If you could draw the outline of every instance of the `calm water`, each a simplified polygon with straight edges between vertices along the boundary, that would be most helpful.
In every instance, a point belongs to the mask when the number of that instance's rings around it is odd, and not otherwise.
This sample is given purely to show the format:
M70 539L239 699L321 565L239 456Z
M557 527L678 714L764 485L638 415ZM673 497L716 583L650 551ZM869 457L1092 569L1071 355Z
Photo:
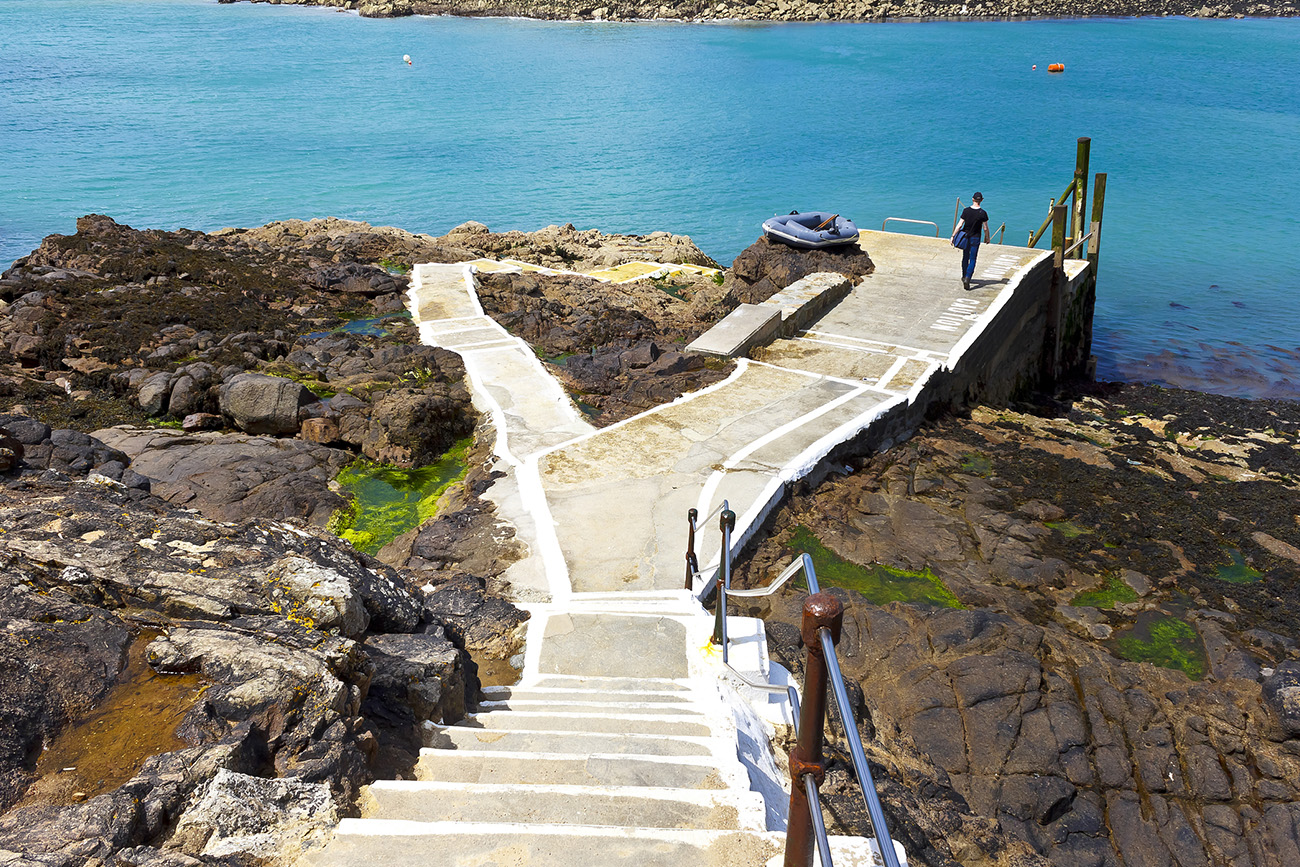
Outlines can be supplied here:
M330 10L176 0L6 0L0 3L0 262L6 265L52 232L72 232L76 215L99 211L138 227L207 229L329 214L438 234L469 218L503 230L569 222L610 232L683 232L724 263L755 239L762 218L794 208L838 210L870 228L892 215L951 225L953 200L980 188L991 216L1020 244L1072 175L1075 137L1093 136L1093 169L1109 172L1096 347L1103 376L1150 379L1245 394L1300 394L1299 219L1294 197L1300 186L1300 20L1128 20L860 25L632 25L426 18L368 20ZM1065 75L1046 75L1048 62L1066 63Z

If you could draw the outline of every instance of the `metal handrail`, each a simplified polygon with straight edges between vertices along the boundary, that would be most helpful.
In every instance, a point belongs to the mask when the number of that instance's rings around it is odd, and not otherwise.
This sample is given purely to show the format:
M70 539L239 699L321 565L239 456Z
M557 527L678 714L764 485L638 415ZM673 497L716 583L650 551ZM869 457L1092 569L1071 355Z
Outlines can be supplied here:
M1006 226L1005 221L992 235L998 236L998 240L992 241L989 243L997 244L1001 244L1003 243Z
M882 231L885 231L885 228L889 222L901 222L906 223L932 226L934 229L934 236L939 237L939 228L937 224L931 221L917 220L903 218L889 217L884 220L882 224Z
M1049 202L1049 213L1047 218L1037 231L1031 234L1027 246L1031 248L1035 247L1038 242L1047 229L1051 224L1053 219L1052 212L1053 208L1064 204L1066 200L1076 193L1077 187L1076 182L1072 180L1070 184L1065 190L1060 197Z
M836 702L850 747L850 754L863 796L886 867L900 867L883 811L876 790L874 780L867 762L850 704L830 632L823 626L819 631L819 637L826 659Z
M723 665L746 686L771 693L784 693L791 704L796 737L799 736L801 708L797 692L793 685L780 686L751 680L729 664L726 607L727 595L752 597L771 594L799 572L803 572L810 596L821 593L812 558L806 552L799 555L770 586L754 591L730 591L731 561L730 538L735 516L724 504L720 526L723 537L718 580L717 618L713 642L722 646ZM821 626L816 632L835 700L850 748L850 756L885 867L901 867L899 862L857 728L857 723L849 701L835 646L835 638L826 626ZM803 772L794 784L803 786L809 807L809 815L822 867L833 867L828 837L821 814L818 783L811 772Z
M1081 237L1073 244L1066 248L1063 254L1063 258L1070 258L1071 254L1082 246L1093 237L1093 232L1091 231Z
M728 594L733 597L755 598L771 595L802 569L811 574L813 567L810 555L804 553L790 564L775 581L766 587L746 590L728 590Z

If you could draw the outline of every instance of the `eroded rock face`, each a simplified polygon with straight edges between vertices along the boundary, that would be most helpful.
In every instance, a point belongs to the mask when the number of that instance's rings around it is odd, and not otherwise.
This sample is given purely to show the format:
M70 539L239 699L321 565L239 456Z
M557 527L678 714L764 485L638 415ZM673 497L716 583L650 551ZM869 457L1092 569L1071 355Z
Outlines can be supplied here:
M833 590L847 602L840 658L863 692L873 756L900 785L885 785L891 816L919 843L926 864L969 863L959 850L974 844L958 828L965 808L1055 864L1290 864L1300 856L1300 750L1295 723L1300 567L1285 553L1300 540L1296 406L1127 387L1054 407L1049 413L976 410L970 419L939 422L905 445L862 462L781 513L770 538L741 573L760 583L789 558L800 525L846 561L934 575L965 609L887 602L880 594L912 592L902 578L861 578L878 605L856 592ZM802 593L778 596L768 613L773 653L796 668L804 663L796 629ZM927 786L946 792L947 814L910 793ZM834 806L850 825L855 813L847 797Z
M186 809L168 845L188 855L215 858L240 856L264 863L287 863L322 843L337 822L337 811L328 785L285 779L267 779L222 769L211 779L190 808Z

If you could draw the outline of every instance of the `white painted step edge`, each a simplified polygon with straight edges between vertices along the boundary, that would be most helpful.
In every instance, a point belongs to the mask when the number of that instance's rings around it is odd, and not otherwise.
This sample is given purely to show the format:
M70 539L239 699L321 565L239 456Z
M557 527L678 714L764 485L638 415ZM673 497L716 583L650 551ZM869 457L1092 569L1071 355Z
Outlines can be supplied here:
M334 834L347 837L462 836L507 837L513 835L528 837L588 837L625 840L670 841L703 847L738 834L758 837L783 847L785 836L782 832L766 832L684 829L664 829L606 826L564 825L531 825L504 823L434 822L423 823L405 820L385 820L344 818L338 826ZM870 851L876 864L883 863L879 857L876 841L870 838L834 836L830 838L832 853L855 853L861 858ZM903 867L907 867L906 853L895 840L895 850ZM779 856L769 863L781 864Z

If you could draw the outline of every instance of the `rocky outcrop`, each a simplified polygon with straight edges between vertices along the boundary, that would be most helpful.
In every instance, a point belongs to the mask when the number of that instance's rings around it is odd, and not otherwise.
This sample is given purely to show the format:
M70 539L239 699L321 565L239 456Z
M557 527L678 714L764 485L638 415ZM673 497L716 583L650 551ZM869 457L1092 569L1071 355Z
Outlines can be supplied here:
M783 510L741 579L761 583L796 550L813 550L824 582L848 583L859 590L835 590L847 603L840 658L861 689L874 760L880 761L890 815L930 865L972 862L960 850L975 845L969 836L941 829L971 826L967 810L1056 864L1130 865L1204 863L1285 865L1300 857L1296 681L1300 551L1297 406L1128 387L1036 412L976 410L970 419L939 422L902 447L862 461ZM767 613L773 653L797 669L802 663L796 624L802 593L778 596ZM844 822L856 821L848 797L834 804ZM927 786L943 796L922 803L909 794Z
M100 474L95 459L119 455L98 442L9 415L6 431L37 443L69 441L89 455L87 467L61 453L57 469L20 463L0 493L0 614L4 626L0 702L7 722L0 739L0 853L19 853L41 865L216 863L219 858L271 859L301 850L332 817L333 803L350 810L358 787L371 778L386 743L411 744L421 720L458 720L478 697L473 663L443 632L455 615L427 616L425 594L399 572L304 524L260 520L229 524L206 520ZM126 767L125 782L84 780L74 790L45 781L74 768L45 768L40 755L74 756L101 712L125 733L147 727L175 746L157 755L125 735L110 747ZM139 705L149 678L195 678L180 704ZM273 815L220 807L242 792L281 806Z
M926 19L963 20L1097 16L1148 16L1181 15L1197 17L1296 16L1296 5L1286 0L1268 3L1234 0L1207 5L1199 0L1094 0L1083 6L1015 0L970 3L927 0L832 0L818 3L811 0L694 0L671 3L607 1L598 6L567 0L541 0L529 3L491 2L484 0L256 0L327 6L353 10L366 17L398 17L412 15L508 16L558 20L634 21L660 19L701 21L726 20L825 21L909 20ZM226 4L237 0L218 0Z
M121 451L131 461L131 471L149 479L154 494L176 505L195 509L214 521L238 521L260 517L274 519L301 518L323 529L334 511L346 504L344 498L330 489L330 481L356 457L352 452L295 439L201 432L188 433L168 428L143 428L123 426L95 431L95 437Z
M800 250L778 242L769 241L764 235L737 256L724 284L727 295L737 303L761 303L779 291L812 274L822 272L839 273L851 278L855 284L875 269L867 251L858 244L819 250Z

